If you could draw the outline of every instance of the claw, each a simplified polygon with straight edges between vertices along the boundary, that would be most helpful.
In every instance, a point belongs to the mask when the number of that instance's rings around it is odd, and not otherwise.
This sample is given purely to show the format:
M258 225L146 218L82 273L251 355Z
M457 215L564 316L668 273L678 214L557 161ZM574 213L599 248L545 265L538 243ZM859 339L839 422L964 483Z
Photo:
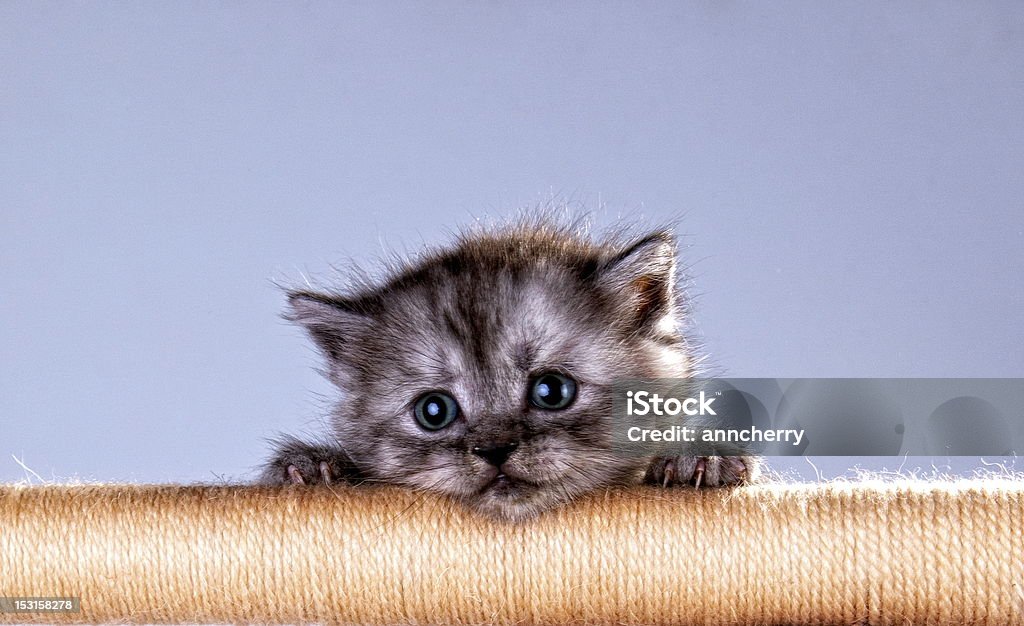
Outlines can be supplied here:
M322 461L319 465L319 469L325 485L330 485L332 482L332 473L329 465L326 461Z
M701 458L697 460L694 473L695 477L695 488L699 488L701 484L703 477L705 473L706 466L705 459Z
M668 487L673 483L675 476L675 462L670 460L671 461L666 462L664 469L663 483L663 487Z
M287 469L288 476L293 484L301 485L306 483L302 476L298 469L293 465L289 465Z

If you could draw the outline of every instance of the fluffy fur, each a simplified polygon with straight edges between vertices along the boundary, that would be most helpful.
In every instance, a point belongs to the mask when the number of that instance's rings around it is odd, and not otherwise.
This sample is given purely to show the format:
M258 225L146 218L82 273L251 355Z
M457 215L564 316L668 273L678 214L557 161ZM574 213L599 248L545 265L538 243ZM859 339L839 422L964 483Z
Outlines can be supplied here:
M313 446L294 439L283 440L262 476L267 483L381 482L451 495L484 514L512 520L527 518L597 488L646 480L666 484L728 485L750 477L754 468L751 458L687 457L663 459L639 458L613 453L610 427L613 381L628 378L682 378L694 375L695 358L681 329L686 305L677 287L675 240L665 229L632 238L621 235L595 240L582 231L539 221L462 235L451 247L427 253L377 282L366 282L344 291L291 290L287 318L304 326L326 359L326 374L343 395L332 414L331 444ZM568 376L577 383L577 396L569 407L556 411L540 409L529 402L530 383L549 371ZM439 390L456 399L460 414L450 426L433 432L420 426L412 415L417 399ZM490 462L473 450L508 444L517 446L503 463Z

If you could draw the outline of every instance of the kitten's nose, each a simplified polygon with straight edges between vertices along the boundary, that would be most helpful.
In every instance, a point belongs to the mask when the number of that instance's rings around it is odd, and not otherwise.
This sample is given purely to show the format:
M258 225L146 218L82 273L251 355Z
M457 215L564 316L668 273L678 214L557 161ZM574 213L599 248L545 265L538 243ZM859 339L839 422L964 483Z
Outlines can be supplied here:
M507 442L484 447L477 446L472 448L472 453L484 459L489 463L498 468L507 460L514 450L518 447L518 443L512 442Z

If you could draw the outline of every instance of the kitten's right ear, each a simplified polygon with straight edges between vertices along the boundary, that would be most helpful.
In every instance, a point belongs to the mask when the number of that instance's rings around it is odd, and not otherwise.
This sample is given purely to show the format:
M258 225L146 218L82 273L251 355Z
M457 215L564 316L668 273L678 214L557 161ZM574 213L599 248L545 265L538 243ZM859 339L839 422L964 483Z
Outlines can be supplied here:
M328 359L332 370L344 361L355 336L362 332L369 323L369 315L354 303L346 299L333 295L301 290L288 291L289 310L284 318L302 325L319 348Z

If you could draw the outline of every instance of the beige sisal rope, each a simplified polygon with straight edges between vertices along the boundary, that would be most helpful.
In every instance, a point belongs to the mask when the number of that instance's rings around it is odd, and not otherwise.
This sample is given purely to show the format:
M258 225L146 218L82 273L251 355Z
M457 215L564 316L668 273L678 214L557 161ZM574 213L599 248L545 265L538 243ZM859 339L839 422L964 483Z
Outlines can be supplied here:
M243 487L101 486L0 487L0 596L80 596L81 613L0 613L0 622L269 623L338 622L362 624L853 624L1024 624L1024 482L972 481L957 483L870 483L797 486L763 486L711 491L643 489L602 494L526 524L510 525L483 520L444 500L403 492L360 488L278 489Z

